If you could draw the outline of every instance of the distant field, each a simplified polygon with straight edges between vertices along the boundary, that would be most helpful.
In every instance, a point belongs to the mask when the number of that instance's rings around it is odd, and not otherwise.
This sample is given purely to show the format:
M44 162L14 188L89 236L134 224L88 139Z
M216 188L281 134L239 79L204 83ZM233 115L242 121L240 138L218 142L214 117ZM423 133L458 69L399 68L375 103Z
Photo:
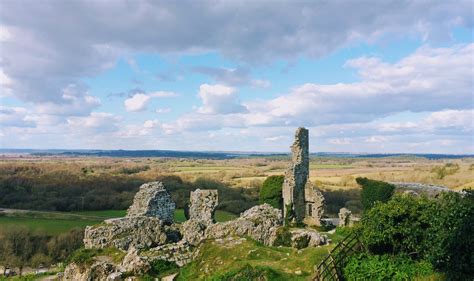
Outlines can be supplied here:
M0 228L7 228L13 226L24 226L33 230L38 230L51 235L55 235L69 230L75 228L84 228L88 225L92 225L100 223L105 219L110 218L122 217L126 215L126 210L106 210L102 211L89 211L69 213L53 212L26 212L4 215L0 216ZM224 222L236 218L237 216L228 212L217 210L215 216L216 220L219 222ZM180 209L175 210L174 218L176 222L185 222L184 210Z

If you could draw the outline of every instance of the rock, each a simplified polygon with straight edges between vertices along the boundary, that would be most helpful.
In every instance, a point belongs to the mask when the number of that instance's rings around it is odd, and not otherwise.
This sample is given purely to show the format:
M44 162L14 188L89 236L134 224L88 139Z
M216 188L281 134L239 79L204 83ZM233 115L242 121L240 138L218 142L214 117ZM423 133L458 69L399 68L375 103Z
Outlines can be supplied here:
M87 226L85 230L84 242L85 248L97 248L114 247L126 251L131 245L138 249L149 248L171 242L175 242L179 237L179 233L175 226L165 226L162 221L156 218L141 216L135 217L128 217L104 221L104 224L93 226Z
M202 224L209 225L215 223L214 216L215 209L218 204L218 190L205 190L197 189L191 193L190 198L190 205L189 210L190 220L200 221Z
M419 194L416 192L412 190L405 190L403 193L403 195L406 195L415 197L419 197Z
M308 137L308 130L304 128L297 128L295 135L295 141L291 147L292 153L292 161L285 174L285 177L282 189L284 212L285 217L290 214L292 215L295 223L302 223L305 216L306 207L305 202L305 187L308 180L309 172L309 160ZM290 206L291 210L287 210Z
M296 229L290 231L291 235L291 241L292 247L299 249L305 248L308 247L314 247L322 245L327 244L327 237L314 230L304 229Z
M150 268L150 264L146 258L139 255L138 251L134 246L130 246L121 264L122 268L127 272L131 272L135 275L139 275L143 274L149 270Z
M217 223L209 226L206 230L206 238L222 238L232 236L249 236L258 241L267 245L272 245L272 237L276 237L277 228L282 225L282 218L281 211L267 204L262 205L256 206L246 211L237 219L223 223Z
M133 204L129 208L127 212L127 217L143 216L154 217L158 218L167 224L173 223L175 204L172 200L171 197L161 182L150 182L142 185L137 193L134 198Z
M84 266L73 263L68 265L65 269L62 281L63 280L82 281L90 281L94 280L103 281L122 280L123 273L112 263L105 261L96 261L90 266Z
M174 274L169 275L162 278L161 281L172 281L176 280L178 273L174 273Z
M339 226L343 227L352 226L352 222L351 218L352 214L351 211L346 208L341 208L339 212Z
M179 241L181 242L175 243L162 245L151 249L147 252L151 260L164 260L176 263L179 267L183 266L192 261L197 254L197 252L193 246L185 242Z
M193 220L189 220L185 222L184 222L181 227L181 232L183 236L183 240L187 242L191 245L198 245L205 237L205 231L207 227L207 225L199 221Z

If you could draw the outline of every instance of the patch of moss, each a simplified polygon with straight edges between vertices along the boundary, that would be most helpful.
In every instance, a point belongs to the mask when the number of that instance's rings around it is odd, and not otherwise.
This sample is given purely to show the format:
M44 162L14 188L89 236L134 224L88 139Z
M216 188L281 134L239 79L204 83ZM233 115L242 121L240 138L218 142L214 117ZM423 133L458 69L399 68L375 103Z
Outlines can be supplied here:
M79 265L89 265L93 263L95 257L102 256L107 256L111 258L113 262L118 263L122 261L126 253L123 252L115 248L94 249L90 249L80 248L73 253L68 259L68 263L75 263Z

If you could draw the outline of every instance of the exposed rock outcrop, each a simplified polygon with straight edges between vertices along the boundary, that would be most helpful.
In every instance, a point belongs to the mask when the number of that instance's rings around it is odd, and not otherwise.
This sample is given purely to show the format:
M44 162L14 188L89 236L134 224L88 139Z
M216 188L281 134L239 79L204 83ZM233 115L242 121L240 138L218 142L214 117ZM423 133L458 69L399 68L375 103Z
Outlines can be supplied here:
M127 272L132 273L136 275L140 275L146 273L150 268L150 264L149 260L145 257L144 256L140 256L138 250L134 247L133 246L128 249L127 253L123 259L121 265L122 269Z
M172 200L171 197L161 182L150 182L142 185L137 193L134 198L133 204L129 208L127 212L127 217L143 216L159 218L161 220L165 223L169 224L173 223L174 212L175 208L175 204Z
M291 246L295 248L300 249L308 247L314 247L322 245L327 244L328 240L326 235L323 235L318 232L314 230L304 229L296 229L290 231L291 233Z
M90 281L94 280L103 281L124 280L122 279L123 274L118 267L114 264L110 262L106 261L96 261L90 266L79 265L74 263L68 265L65 270L63 275L62 280L81 281Z
M282 218L281 211L267 204L261 204L263 205L256 206L246 211L237 219L223 223L217 223L210 226L206 229L206 238L223 238L229 236L249 236L258 241L267 245L272 245L272 237L274 237L278 227L282 225Z
M282 190L284 209L284 217L291 215L294 223L302 223L305 216L305 187L308 180L309 172L309 160L308 137L308 130L304 128L297 128L295 135L295 141L291 147L292 153L292 161L286 172Z

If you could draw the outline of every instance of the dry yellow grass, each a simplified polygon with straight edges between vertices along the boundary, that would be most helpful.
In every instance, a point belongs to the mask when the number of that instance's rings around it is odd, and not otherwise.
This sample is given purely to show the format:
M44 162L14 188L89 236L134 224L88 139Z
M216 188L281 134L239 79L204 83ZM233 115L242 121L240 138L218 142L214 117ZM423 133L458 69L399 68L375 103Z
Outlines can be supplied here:
M34 167L33 172L41 173L45 172L59 174L64 171L87 175L106 173L112 174L131 173L146 180L152 180L161 175L178 175L187 180L193 180L200 177L212 178L237 187L250 187L259 186L267 176L283 174L289 163L289 159L275 158L245 158L218 160L159 158L89 158L75 157L71 158L45 157L31 157L27 158L0 158L0 173L7 174L26 167ZM452 189L474 188L474 159L470 158L451 160L430 160L422 158L408 157L391 157L389 158L361 159L355 158L319 158L311 159L310 170L310 180L322 188L330 190L358 188L354 178L363 177L387 181L417 182L447 186ZM449 163L460 167L454 174L447 175L443 178L439 178L433 170L434 167L440 167Z

